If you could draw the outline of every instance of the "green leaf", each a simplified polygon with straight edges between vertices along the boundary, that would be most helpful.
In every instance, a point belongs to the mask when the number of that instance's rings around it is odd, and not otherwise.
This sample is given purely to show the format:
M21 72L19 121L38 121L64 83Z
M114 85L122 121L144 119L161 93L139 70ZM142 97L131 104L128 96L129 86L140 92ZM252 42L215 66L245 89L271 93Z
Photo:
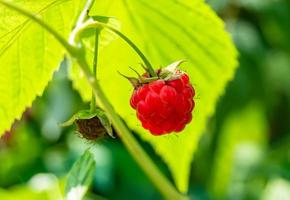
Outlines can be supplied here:
M95 5L94 14L114 16L122 23L122 32L137 44L157 69L161 66L165 66L177 60L184 59L188 61L180 67L189 74L197 94L196 103L191 124L182 132L177 134L171 134L157 137L144 130L136 117L135 111L130 107L129 100L133 89L129 82L117 73L118 71L129 76L134 75L129 66L137 66L141 61L131 48L120 39L115 40L109 45L102 49L99 56L98 78L102 87L116 110L126 122L128 126L140 135L146 141L150 143L167 164L180 191L186 192L188 188L188 180L190 176L190 166L200 138L205 129L208 118L213 115L218 98L223 94L227 83L232 79L237 65L237 52L228 34L225 30L224 24L203 0L157 0L151 3L145 0L116 0L108 1L104 0ZM90 88L81 87L81 94L86 100L91 92ZM78 83L81 79L74 79Z
M92 182L94 175L96 167L96 164L93 156L90 152L89 150L86 150L84 154L77 160L70 171L66 182L65 189L66 198L69 200L72 199L77 199L81 200L86 193L88 189L88 188Z
M19 119L25 108L31 106L34 99L42 94L47 84L51 79L54 71L58 69L60 63L63 59L64 55L64 50L60 44L56 41L52 35L47 32L38 25L20 14L5 7L0 4L0 64L1 68L0 73L0 135L6 130L8 130L15 119ZM72 27L72 23L78 14L78 9L82 8L80 0L49 0L45 1L25 0L21 0L16 3L22 7L36 14L65 37L67 37Z

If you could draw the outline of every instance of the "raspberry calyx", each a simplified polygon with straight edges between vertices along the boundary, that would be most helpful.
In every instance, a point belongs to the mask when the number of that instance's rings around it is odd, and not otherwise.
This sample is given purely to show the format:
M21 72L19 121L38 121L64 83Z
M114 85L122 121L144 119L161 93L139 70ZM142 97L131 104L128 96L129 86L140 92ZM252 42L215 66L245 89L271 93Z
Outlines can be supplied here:
M95 140L100 139L107 135L108 135L114 138L113 130L109 119L101 108L97 107L96 107L94 111L88 110L81 110L76 113L68 120L60 125L63 127L66 127L72 125L72 124L76 124L77 128L76 132L80 135L79 136L88 140Z
M135 81L134 90L130 100L131 107L136 110L137 117L141 121L143 128L147 129L154 135L162 135L174 132L181 132L192 119L192 112L195 104L193 98L195 95L195 91L190 82L189 77L186 73L176 68L184 61L178 61L163 69L156 71L158 77L150 77L147 72L140 78ZM143 81L151 79L152 81Z

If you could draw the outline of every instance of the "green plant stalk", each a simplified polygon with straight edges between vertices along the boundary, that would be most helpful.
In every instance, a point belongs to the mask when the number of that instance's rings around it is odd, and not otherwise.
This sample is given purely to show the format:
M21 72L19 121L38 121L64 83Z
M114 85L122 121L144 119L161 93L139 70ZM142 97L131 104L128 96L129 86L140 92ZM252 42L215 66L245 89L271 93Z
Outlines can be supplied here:
M77 27L83 24L83 23L88 17L88 13L91 8L93 5L95 1L96 0L87 0L87 1L81 13L80 14L76 23L76 27Z
M29 18L41 26L55 37L76 60L83 71L96 96L97 101L101 104L111 120L121 139L132 156L139 165L150 179L166 200L188 200L188 197L181 194L174 187L159 170L155 164L138 143L129 130L115 111L103 92L100 86L95 77L91 72L88 63L86 62L84 54L80 53L82 50L70 45L67 41L52 28L36 16L25 10L19 7L8 1L0 0L0 4L10 8L25 16Z
M96 79L97 77L97 70L98 56L99 40L99 36L100 32L101 31L97 30L95 32L95 47L94 51L93 66L93 74ZM90 107L90 110L92 113L96 111L96 98L93 91L92 90L92 95Z
M127 37L122 33L116 29L104 23L96 21L91 20L87 20L87 21L83 23L83 25L77 27L73 32L71 40L74 41L75 45L80 39L80 34L85 30L89 28L95 28L97 29L101 27L102 28L106 28L108 29L119 36L121 38L137 53L144 63L146 69L151 76L152 77L157 77L157 75L150 62L149 61L139 48Z

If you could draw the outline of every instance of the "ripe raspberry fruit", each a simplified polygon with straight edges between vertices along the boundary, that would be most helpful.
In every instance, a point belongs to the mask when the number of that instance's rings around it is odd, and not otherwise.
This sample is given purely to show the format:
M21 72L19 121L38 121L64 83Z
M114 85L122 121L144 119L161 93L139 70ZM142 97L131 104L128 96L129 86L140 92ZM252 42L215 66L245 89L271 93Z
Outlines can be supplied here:
M169 68L169 67L162 70L157 71L158 77L157 79L143 84L141 80L133 92L130 102L131 107L136 110L138 119L141 121L143 127L148 130L154 135L161 135L173 132L181 132L192 119L192 111L194 107L194 103L193 98L195 94L195 90L190 83L188 75L179 70ZM148 78L148 74L144 74L141 78ZM177 67L181 63L175 63Z

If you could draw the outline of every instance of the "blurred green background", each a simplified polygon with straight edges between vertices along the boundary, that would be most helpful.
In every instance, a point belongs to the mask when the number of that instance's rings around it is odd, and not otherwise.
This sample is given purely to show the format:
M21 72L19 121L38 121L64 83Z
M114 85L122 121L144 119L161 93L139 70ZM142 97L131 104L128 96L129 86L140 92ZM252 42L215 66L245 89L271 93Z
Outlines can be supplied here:
M199 144L192 167L189 193L191 198L204 200L217 199L237 199L290 200L290 20L290 0L209 0L208 2L225 21L227 30L231 32L234 41L240 53L239 60L240 66L233 81L228 86L225 94L219 101L215 115L208 122L208 127ZM26 111L21 121L14 124L12 131L4 135L0 141L0 200L30 199L58 199L61 195L65 176L74 162L83 152L86 148L91 147L97 162L97 168L92 187L86 199L162 199L159 194L132 159L119 140L107 138L95 143L88 142L79 138L74 132L74 128L61 129L58 124L66 120L79 109L88 107L81 100L66 77L67 70L65 61L59 71L55 74L54 79L47 88L44 97L37 99L31 108ZM166 175L171 176L166 166L154 152L150 146L139 140Z

